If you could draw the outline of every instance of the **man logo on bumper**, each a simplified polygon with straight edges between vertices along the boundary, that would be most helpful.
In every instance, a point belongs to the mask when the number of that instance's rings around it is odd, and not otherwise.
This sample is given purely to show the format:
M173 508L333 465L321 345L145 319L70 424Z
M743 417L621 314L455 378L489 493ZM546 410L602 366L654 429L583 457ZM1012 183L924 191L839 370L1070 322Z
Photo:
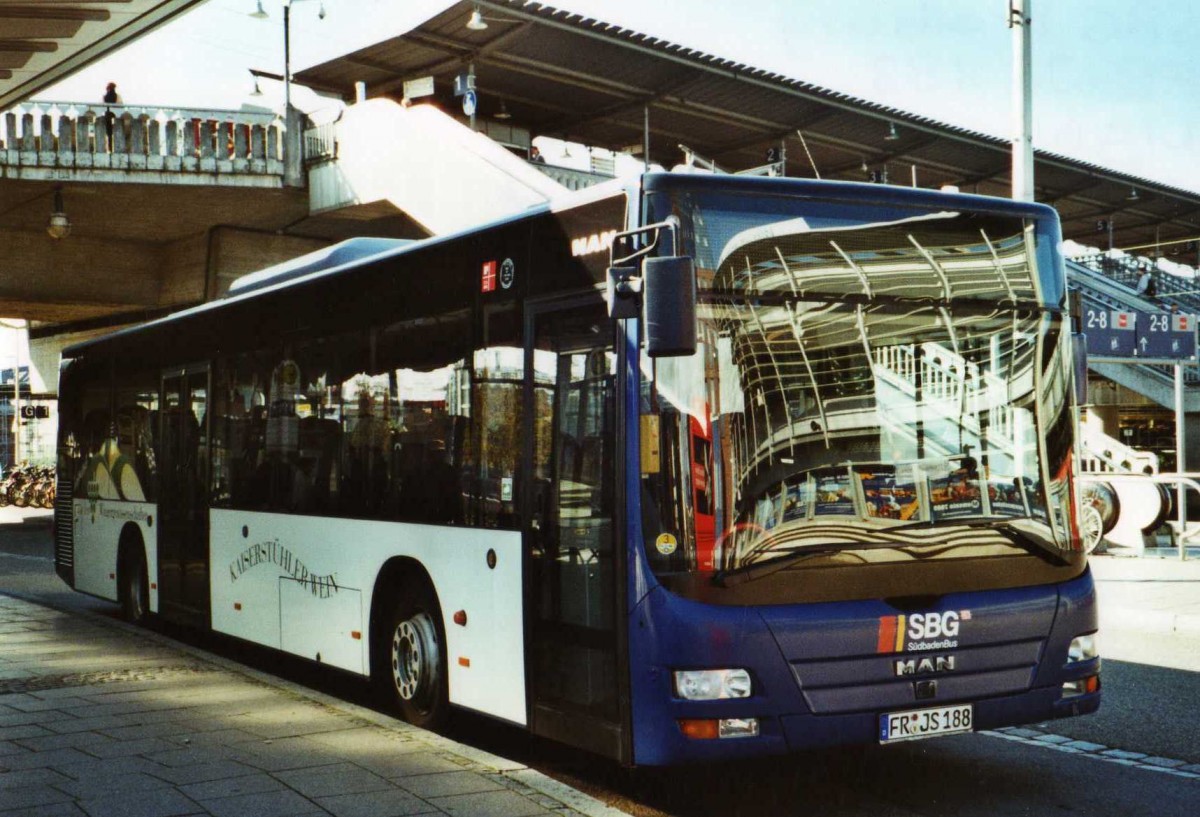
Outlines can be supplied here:
M928 657L895 660L894 664L895 676L900 677L951 671L955 670L955 655Z

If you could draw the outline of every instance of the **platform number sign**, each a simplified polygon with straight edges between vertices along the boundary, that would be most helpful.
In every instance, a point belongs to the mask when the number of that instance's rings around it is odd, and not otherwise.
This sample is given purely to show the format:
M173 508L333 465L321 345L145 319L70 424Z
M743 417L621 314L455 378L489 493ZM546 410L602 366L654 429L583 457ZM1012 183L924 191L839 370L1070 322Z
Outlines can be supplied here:
M1136 337L1137 313L1105 309L1099 306L1087 305L1084 311L1084 331L1087 337L1088 354L1094 356L1134 356L1136 347Z
M1175 360L1195 359L1196 353L1196 319L1194 315L1177 313L1159 312L1148 313L1145 330L1138 333L1138 356L1151 358Z
M1110 310L1094 304L1085 304L1083 318L1089 356L1142 358L1166 361L1196 360L1197 355L1197 315L1163 311L1147 312Z

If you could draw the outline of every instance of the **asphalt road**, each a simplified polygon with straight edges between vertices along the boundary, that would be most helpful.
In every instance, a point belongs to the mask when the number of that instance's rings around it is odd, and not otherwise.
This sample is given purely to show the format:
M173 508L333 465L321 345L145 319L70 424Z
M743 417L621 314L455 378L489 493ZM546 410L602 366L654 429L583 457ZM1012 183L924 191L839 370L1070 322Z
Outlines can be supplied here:
M1063 752L1041 742L984 735L966 735L894 746L805 753L786 758L690 769L625 771L592 757L529 737L522 732L474 717L459 717L451 737L521 761L638 817L709 815L925 815L1162 815L1194 817L1200 805L1200 779L1171 775L1141 759L1128 766L1102 760L1097 752ZM1200 638L1122 632L1106 634L1103 646L1105 702L1097 715L1036 725L1038 731L1168 760L1166 765L1200 763ZM0 525L0 590L57 607L116 615L115 605L72 592L53 574L52 545L44 519L38 524ZM365 684L229 640L186 633L170 633L186 641L358 703L368 701Z

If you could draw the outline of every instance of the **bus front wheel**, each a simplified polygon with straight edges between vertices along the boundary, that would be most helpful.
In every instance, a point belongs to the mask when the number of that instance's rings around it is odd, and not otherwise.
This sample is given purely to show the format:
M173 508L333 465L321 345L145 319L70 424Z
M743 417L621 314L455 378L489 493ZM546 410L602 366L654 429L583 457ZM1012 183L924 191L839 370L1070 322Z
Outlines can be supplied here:
M383 667L385 695L406 721L421 728L436 730L445 725L449 711L445 641L439 605L433 592L422 582L409 581L403 584L382 631L384 642L380 651Z

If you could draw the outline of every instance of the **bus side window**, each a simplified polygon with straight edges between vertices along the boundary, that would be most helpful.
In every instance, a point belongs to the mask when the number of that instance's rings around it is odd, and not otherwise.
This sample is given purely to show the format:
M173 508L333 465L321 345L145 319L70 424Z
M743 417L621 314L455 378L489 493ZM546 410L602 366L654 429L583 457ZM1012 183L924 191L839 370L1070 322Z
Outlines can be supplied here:
M82 465L75 491L76 497L99 498L113 498L100 496L105 474L97 474L97 469L100 465L103 446L112 428L112 418L108 407L109 393L105 390L89 390L84 396L84 413L79 442Z
M470 334L469 311L464 308L417 320L403 320L377 328L374 336L372 365L358 377L373 384L373 413L379 421L372 430L358 432L364 447L346 449L359 459L354 464L367 476L377 500L376 513L389 519L437 524L462 524L467 521L464 476L470 411L466 355ZM365 455L369 445L376 465L369 471Z
M469 493L474 497L476 518L483 527L511 529L517 527L517 480L523 442L523 411L524 355L520 305L507 303L485 307L482 315L481 340L473 355L472 392L472 444L469 471L471 478Z
M269 373L269 352L256 352L243 354L220 361L214 378L213 467L212 497L215 505L253 510L266 509L269 497L269 480L263 471L266 424L266 394L263 386Z

